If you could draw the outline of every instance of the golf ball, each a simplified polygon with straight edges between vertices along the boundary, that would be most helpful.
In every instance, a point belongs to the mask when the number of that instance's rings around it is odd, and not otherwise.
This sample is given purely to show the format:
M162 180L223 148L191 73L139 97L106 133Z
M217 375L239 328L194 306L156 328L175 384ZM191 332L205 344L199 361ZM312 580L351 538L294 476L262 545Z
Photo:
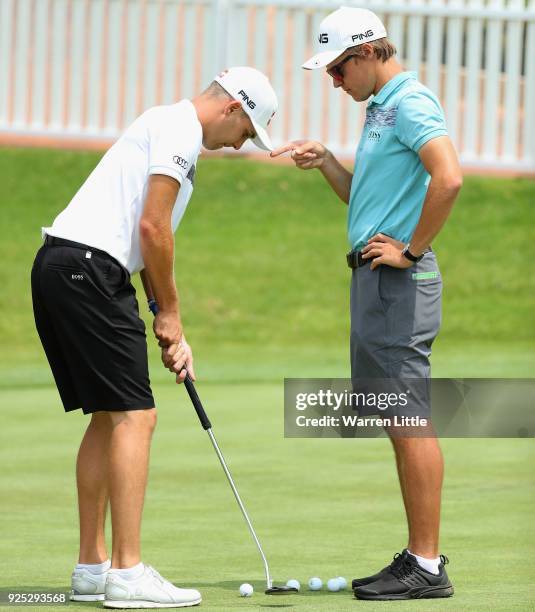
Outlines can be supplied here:
M340 584L340 590L344 590L347 586L347 580L343 577L340 576L337 578Z
M319 590L322 588L323 584L321 579L317 577L314 577L309 580L308 585L310 590L315 591Z
M240 586L239 591L241 596L244 597L248 597L252 596L254 590L252 585L247 583L245 583Z
M293 588L296 588L299 592L300 588L300 584L298 580L294 579L291 579L287 581L286 586Z
M336 592L340 590L340 583L338 579L339 578L332 578L328 580L327 585L328 590L332 592Z

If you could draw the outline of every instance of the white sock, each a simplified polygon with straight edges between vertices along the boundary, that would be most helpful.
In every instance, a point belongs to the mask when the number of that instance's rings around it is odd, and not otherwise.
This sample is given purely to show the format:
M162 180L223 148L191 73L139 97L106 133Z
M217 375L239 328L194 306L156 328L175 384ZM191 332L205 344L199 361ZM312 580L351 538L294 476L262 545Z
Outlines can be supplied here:
M434 559L430 559L422 557L413 553L408 549L408 553L415 557L418 563L422 568L431 573L435 575L439 575L439 565L441 562L440 556Z
M132 567L124 569L116 569L114 568L109 571L118 575L122 578L126 580L134 580L138 578L143 574L144 570L144 564L141 562L136 565Z
M84 564L78 563L75 569L84 569L94 574L99 574L107 572L111 566L111 562L109 559L104 562L99 564Z

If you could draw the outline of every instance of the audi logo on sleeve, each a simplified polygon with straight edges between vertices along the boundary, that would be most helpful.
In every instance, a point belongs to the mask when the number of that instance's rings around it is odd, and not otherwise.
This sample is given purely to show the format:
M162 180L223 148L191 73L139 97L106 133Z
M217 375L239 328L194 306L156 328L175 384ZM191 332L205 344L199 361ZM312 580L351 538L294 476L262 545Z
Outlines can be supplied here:
M173 162L183 169L187 169L188 165L188 162L183 158L177 155L176 155L174 156L173 157Z

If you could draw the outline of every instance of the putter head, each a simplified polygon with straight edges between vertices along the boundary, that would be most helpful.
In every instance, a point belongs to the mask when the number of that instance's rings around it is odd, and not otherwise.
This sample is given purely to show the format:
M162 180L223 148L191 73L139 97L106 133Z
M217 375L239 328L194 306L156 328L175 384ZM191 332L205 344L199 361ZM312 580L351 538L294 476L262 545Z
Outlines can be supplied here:
M264 591L266 595L282 595L298 593L298 591L295 587L281 586L272 586Z

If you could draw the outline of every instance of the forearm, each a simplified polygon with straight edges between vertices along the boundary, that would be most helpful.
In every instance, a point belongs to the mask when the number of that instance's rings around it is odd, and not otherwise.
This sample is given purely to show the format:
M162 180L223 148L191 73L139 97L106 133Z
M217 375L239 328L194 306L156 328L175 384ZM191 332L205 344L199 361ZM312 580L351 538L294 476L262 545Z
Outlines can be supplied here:
M148 301L154 299L154 294L152 289L152 285L146 269L140 271L140 276L143 286L146 297Z
M171 228L142 222L140 226L140 246L145 265L145 271L143 283L148 298L155 298L161 311L169 311L178 312L179 303L174 274L174 240Z
M439 177L431 179L423 206L419 222L410 241L410 250L412 254L419 255L430 245L432 241L439 233L450 213L460 188L461 184L444 178Z
M323 163L320 167L321 172L329 184L342 201L348 204L350 195L351 183L353 177L352 173L342 166L342 165L329 151Z

